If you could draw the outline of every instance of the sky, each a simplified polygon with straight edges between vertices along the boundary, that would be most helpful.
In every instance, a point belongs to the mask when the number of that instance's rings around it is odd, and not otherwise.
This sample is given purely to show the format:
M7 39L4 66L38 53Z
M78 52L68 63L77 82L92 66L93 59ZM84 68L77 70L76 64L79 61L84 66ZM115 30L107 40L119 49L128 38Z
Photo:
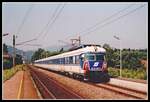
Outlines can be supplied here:
M148 48L148 3L146 2L105 2L72 2L74 3L68 2L2 2L2 34L8 33L10 34L6 36L2 36L2 42L12 46L13 42L12 38L14 34L17 36L16 40L16 44L34 39L37 37L37 39L27 43L24 43L24 45L19 45L15 47L25 51L32 50L36 50L40 47L45 49L49 47L53 47L57 48L66 44L58 41L60 40L66 42L71 43L70 39L74 38L78 38L78 36L81 36L81 43L87 44L98 44L102 45L106 43L110 45L111 47L116 48L132 48L130 49ZM113 36L116 36L120 38L120 40L115 39ZM29 46L32 44L41 45L39 46ZM87 29L89 28L95 26L93 25L98 24L92 29ZM139 8L141 5L145 5L143 7ZM121 12L117 14L120 10ZM121 41L121 46L119 45Z

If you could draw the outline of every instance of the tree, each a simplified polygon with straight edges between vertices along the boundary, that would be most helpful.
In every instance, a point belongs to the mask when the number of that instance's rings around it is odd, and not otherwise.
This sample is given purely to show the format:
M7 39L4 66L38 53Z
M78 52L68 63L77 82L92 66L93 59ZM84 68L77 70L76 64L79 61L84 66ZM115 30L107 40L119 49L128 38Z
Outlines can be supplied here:
M22 64L23 63L22 56L18 54L16 54L16 59L15 57L16 63L17 64Z
M104 48L106 49L106 58L108 65L109 66L114 67L114 64L112 56L114 51L113 50L110 46L109 44L104 44L103 47Z
M35 50L35 52L32 56L31 60L34 61L42 58L42 52L44 52L44 49L39 48L36 52Z
M103 48L107 49L111 49L110 45L105 43L103 46Z
M3 69L11 68L13 65L13 59L11 58L7 59L3 59Z
M142 68L143 66L141 63L141 59L146 59L147 57L147 55L146 50L139 50L141 49L137 50L139 49L136 50L128 48L129 49L123 49L122 52L122 67L124 68L133 69ZM119 69L120 63L120 50L115 49L113 50L110 46L109 44L104 44L103 47L104 48L106 49L106 59L109 67L118 67Z

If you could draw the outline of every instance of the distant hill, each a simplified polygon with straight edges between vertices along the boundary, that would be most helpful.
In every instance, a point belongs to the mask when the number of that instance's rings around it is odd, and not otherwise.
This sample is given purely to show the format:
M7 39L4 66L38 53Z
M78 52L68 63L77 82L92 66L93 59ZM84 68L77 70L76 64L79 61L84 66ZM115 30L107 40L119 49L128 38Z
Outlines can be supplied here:
M52 51L57 51L59 49L56 45L54 46L49 46L45 48L45 50Z
M29 60L30 62L31 60L31 58L33 54L35 51L30 50L32 51L24 51L16 48L16 54L23 55L25 59ZM71 48L71 46L58 46L54 45L56 46L51 46L44 48L44 50L53 51L60 51L62 47L63 47L63 50L69 50L67 49ZM8 51L9 54L13 56L13 47L9 45L7 45Z
M24 51L16 48L16 54L23 55L25 58L26 59L30 61L32 56L34 52L35 51ZM9 45L7 45L8 53L13 56L13 47Z
M25 55L27 59L27 60L31 61L31 58L34 52L35 51L27 51L26 50Z
M13 47L9 45L7 45L8 53L11 55L13 55ZM24 51L17 49L16 50L16 54L22 55Z

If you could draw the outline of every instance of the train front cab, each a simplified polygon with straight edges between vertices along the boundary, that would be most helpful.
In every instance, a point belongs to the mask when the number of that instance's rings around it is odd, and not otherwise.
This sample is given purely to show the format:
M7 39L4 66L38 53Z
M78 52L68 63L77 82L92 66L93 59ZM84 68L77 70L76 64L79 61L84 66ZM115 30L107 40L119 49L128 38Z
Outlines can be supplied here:
M84 53L80 55L80 63L81 67L84 71L84 80L87 81L87 80L97 82L108 82L110 78L109 77L107 67L107 63L105 57L105 53Z

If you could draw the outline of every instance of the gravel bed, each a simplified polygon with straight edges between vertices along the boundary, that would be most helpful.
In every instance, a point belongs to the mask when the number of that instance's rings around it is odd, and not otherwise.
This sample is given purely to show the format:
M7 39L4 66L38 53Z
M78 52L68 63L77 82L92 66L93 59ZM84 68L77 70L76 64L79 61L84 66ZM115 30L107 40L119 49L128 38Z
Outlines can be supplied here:
M57 74L53 72L48 71L46 70L38 69L38 70L43 72L45 73L53 79L54 79L62 84L66 87L72 90L76 93L77 93L82 96L86 99L117 99L115 100L122 99L134 99L134 98L126 96L123 95L118 93L114 92L101 88L96 87L88 84L81 81L70 78L59 74Z

